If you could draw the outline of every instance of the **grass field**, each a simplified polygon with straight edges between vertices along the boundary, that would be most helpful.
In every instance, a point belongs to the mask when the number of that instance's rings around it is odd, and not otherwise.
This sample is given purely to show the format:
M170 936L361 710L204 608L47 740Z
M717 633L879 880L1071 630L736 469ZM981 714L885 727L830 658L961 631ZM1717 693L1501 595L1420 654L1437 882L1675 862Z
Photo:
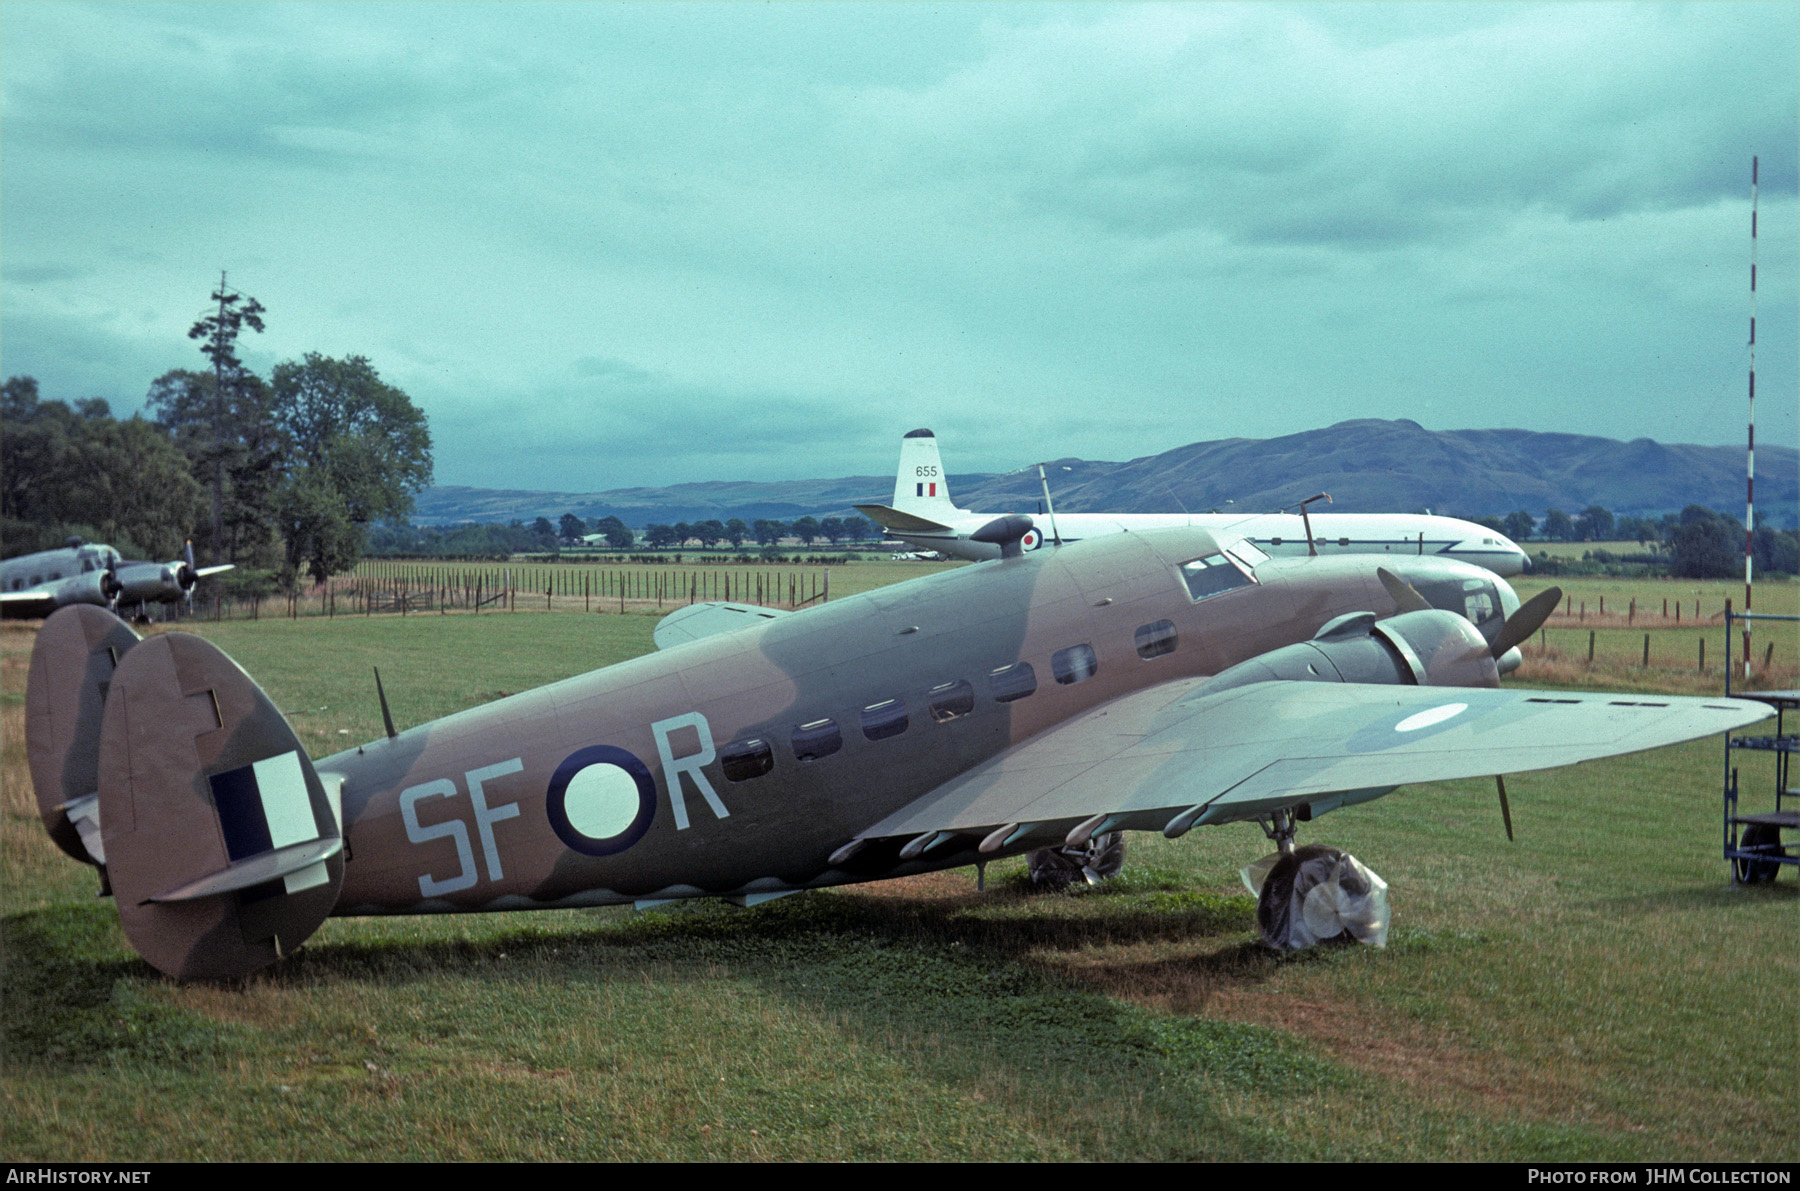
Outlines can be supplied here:
M1508 780L1518 843L1506 842L1491 782L1421 785L1304 827L1302 838L1345 846L1392 883L1392 945L1274 956L1254 942L1253 904L1234 871L1268 849L1254 825L1197 830L1177 841L1134 834L1126 874L1098 890L1044 897L1023 891L1017 861L991 867L984 893L967 871L795 896L748 911L705 902L647 915L621 910L328 922L299 955L239 985L179 987L134 956L91 872L57 853L38 826L22 752L23 689L31 626L0 626L4 1054L0 1148L11 1160L286 1159L1546 1159L1795 1161L1793 1052L1800 1024L1800 903L1791 871L1770 887L1734 888L1719 854L1721 752L1717 740ZM226 649L267 688L317 755L381 732L369 665L380 665L397 721L407 725L648 650L655 616L385 616L190 624ZM1717 691L1718 673L1604 664L1643 631L1605 628L1590 671L1580 623L1548 630L1553 654L1527 659L1527 680ZM1565 632L1583 657L1555 656Z

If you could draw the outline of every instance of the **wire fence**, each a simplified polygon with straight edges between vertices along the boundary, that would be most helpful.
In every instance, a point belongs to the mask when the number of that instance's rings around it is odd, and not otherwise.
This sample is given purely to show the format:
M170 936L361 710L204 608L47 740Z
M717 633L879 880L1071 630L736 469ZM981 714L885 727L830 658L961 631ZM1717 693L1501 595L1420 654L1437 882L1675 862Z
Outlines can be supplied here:
M723 565L454 565L366 560L351 574L293 593L236 597L217 589L197 599L191 615L212 620L354 616L551 611L620 614L657 612L704 601L731 601L792 610L826 602L832 597L830 566Z

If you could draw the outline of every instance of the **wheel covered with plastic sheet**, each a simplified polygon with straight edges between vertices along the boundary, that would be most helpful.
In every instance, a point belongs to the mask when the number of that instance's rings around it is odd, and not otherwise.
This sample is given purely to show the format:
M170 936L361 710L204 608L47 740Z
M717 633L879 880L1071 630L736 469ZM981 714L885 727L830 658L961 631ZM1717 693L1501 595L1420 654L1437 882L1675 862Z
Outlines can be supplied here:
M1062 889L1080 880L1092 885L1117 874L1122 869L1126 850L1124 832L1114 832L1092 836L1085 845L1034 850L1028 854L1028 870L1031 883L1037 889Z
M1386 882L1346 852L1316 843L1288 853L1274 853L1240 871L1246 886L1258 896L1257 919L1263 944L1278 950L1299 950L1322 942L1357 941L1385 947L1390 915Z

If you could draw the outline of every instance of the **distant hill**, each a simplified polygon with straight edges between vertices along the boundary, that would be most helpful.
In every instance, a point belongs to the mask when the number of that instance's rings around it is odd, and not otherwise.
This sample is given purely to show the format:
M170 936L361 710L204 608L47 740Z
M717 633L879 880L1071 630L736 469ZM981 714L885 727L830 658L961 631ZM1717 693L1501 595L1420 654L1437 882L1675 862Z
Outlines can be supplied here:
M1333 496L1332 512L1422 511L1465 517L1500 516L1521 508L1541 517L1548 507L1574 514L1595 503L1621 515L1660 515L1695 503L1739 513L1744 499L1744 449L1511 430L1428 431L1412 421L1362 419L1268 440L1230 439L1196 443L1125 462L1058 460L1051 471L1052 495L1061 511L1150 512L1221 509L1261 511L1283 507L1322 491ZM739 517L746 521L849 514L854 503L888 502L894 487L892 475L768 483L719 481L579 494L434 486L419 497L414 520L422 524L555 518L568 511L588 519L612 515L631 525ZM1779 526L1800 522L1800 452L1791 447L1758 444L1757 507ZM949 486L958 505L984 511L1035 510L1041 495L1034 472L950 474ZM955 464L956 442L942 440L945 462Z

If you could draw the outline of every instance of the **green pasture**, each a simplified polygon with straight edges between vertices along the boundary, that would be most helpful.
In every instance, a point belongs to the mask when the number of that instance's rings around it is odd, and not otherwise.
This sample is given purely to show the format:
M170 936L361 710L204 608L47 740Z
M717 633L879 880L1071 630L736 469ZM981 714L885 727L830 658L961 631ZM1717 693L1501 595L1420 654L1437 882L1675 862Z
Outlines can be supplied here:
M299 955L236 986L182 986L164 980L132 954L91 873L50 846L32 808L21 739L28 625L0 631L4 779L0 1150L14 1160L295 1159L1399 1159L1796 1161L1792 1057L1800 1015L1800 903L1791 871L1769 886L1734 888L1719 853L1722 752L1717 740L1508 779L1517 843L1506 842L1492 782L1416 786L1303 827L1302 838L1348 848L1392 884L1392 944L1274 956L1255 943L1254 904L1234 874L1269 848L1254 825L1195 830L1178 841L1134 834L1126 874L1096 891L1034 896L1021 888L1021 861L992 865L981 893L969 871L794 896L750 910L703 902L649 915L620 910L329 921ZM516 614L193 622L264 684L317 756L381 733L370 667L379 664L398 723L410 724L646 651L656 616ZM1534 678L1674 689L1710 680L1655 668ZM1770 788L1765 756L1742 758L1748 799Z

